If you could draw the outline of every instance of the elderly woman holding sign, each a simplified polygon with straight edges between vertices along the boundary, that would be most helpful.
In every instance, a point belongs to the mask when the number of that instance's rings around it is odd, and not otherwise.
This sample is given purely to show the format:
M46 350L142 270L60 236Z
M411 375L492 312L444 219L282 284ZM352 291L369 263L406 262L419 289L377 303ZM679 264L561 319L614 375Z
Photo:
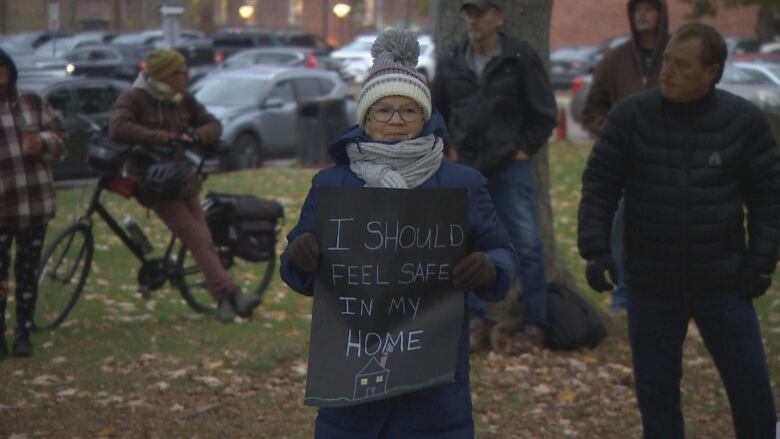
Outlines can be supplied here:
M445 128L442 118L433 110L426 79L415 70L420 47L411 31L388 30L379 36L371 50L375 60L358 100L358 123L328 148L337 165L317 173L303 207L298 225L288 235L289 244L282 258L281 276L290 287L305 295L315 295L306 403L320 406L315 426L315 438L474 438L469 382L468 325L464 312L466 291L473 291L485 300L498 301L506 295L516 275L513 250L505 230L498 221L482 175L467 167L443 160ZM355 265L328 262L328 253L368 261L381 251L405 255L389 266L367 262ZM350 359L360 366L347 374L345 397L329 397L328 388ZM433 373L432 378L413 382L419 370L431 369L425 355L432 361L449 363L450 373ZM336 332L326 351L344 364L325 364L314 357L329 332ZM447 284L443 302L432 302L434 285ZM455 316L453 330L431 329L441 320ZM364 217L354 214L355 204L371 206ZM454 258L451 262L432 263L434 256L446 254ZM330 310L318 311L318 303L331 303ZM348 323L340 329L333 323L341 317ZM446 221L450 206L459 217ZM452 352L437 349L451 340ZM425 215L445 221L424 222ZM405 256L417 254L423 259L413 261ZM336 312L323 321L322 317L335 308ZM351 294L354 288L370 294ZM446 300L456 307L445 308ZM392 320L404 320L397 327ZM335 233L325 235L326 227ZM389 320L386 327L377 322ZM338 216L339 209L348 213Z

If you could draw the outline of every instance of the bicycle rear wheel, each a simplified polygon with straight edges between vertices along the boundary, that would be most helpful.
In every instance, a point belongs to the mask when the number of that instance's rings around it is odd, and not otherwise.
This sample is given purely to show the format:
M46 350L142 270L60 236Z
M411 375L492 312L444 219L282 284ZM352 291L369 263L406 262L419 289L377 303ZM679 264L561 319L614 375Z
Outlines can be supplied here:
M189 306L193 308L196 312L208 314L214 313L216 309L216 303L208 291L204 277L191 254L185 247L181 246L176 261L177 279L174 283ZM250 262L235 257L224 249L220 249L220 259L231 278L245 293L253 293L262 299L273 276L276 258L275 251L271 251L268 259L260 262Z
M75 305L82 291L90 269L94 250L92 232L90 227L82 222L70 226L56 236L44 251L39 268L38 283L38 295L33 322L33 330L49 330L57 327L63 322Z

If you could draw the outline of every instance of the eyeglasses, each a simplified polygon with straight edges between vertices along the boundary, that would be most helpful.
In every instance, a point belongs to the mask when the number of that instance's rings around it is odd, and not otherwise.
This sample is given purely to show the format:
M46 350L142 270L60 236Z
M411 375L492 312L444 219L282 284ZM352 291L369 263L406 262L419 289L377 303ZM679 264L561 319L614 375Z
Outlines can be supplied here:
M409 123L416 122L421 119L423 111L419 106L408 106L397 109L387 106L372 106L370 115L375 120L379 122L387 122L391 120L395 112L397 112L403 121Z

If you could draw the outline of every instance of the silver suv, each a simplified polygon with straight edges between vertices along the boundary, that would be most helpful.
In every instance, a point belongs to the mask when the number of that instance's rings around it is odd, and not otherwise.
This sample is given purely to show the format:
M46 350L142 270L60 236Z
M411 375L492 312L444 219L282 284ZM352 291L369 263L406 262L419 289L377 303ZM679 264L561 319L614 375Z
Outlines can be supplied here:
M224 70L211 73L193 85L191 91L199 101L223 123L221 142L230 146L230 152L223 161L223 167L227 169L253 168L259 165L263 158L274 156L295 156L301 144L311 139L311 130L320 130L322 151L338 133L326 130L326 126L333 126L333 120L340 120L339 129L354 124L356 111L354 102L349 98L347 87L336 73L317 69L262 66L251 66L242 68Z

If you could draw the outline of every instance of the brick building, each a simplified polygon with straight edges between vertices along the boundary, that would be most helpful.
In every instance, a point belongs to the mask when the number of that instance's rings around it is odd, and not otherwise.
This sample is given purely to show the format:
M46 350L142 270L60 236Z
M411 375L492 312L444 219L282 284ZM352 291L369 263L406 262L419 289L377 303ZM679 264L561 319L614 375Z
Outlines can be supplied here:
M550 47L554 48L565 46L597 44L612 36L629 33L629 29L626 0L554 0ZM702 21L714 26L726 36L755 36L758 8L752 6L735 8L720 13L711 19L707 18ZM667 0L670 19L670 30L674 30L686 21L685 17L690 11L690 4L675 0Z
M385 26L410 24L417 28L429 28L431 24L428 11L419 9L424 2L408 0L180 0L187 12L181 19L182 27L199 29L210 32L217 28L251 25L275 29L300 29L326 36L336 47L349 41L360 32L372 31ZM45 29L48 23L48 3L59 3L59 22L62 30L107 29L128 31L160 27L159 9L162 4L177 2L169 0L0 0L0 33L10 33L24 30ZM554 0L550 44L551 48L584 44L596 44L612 36L628 32L626 0ZM726 35L755 35L757 7L743 7L729 10L705 21L713 24ZM668 0L669 4L672 30L684 22L691 5L678 0ZM333 14L332 7L339 2L351 5L353 9L346 18L338 18ZM238 15L239 6L251 3L255 9L254 17L245 20Z

